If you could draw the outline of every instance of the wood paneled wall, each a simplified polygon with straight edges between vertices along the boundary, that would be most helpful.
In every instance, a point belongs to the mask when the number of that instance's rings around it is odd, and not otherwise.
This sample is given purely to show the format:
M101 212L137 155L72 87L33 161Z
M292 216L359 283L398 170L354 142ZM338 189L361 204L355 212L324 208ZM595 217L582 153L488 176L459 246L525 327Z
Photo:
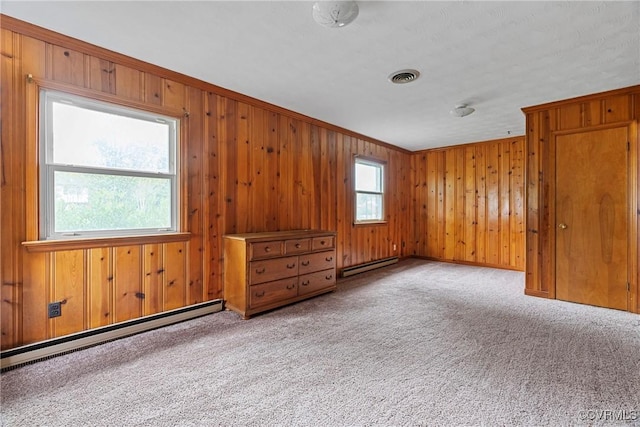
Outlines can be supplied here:
M222 297L222 235L232 233L308 228L335 229L338 233L338 269L394 255L403 256L412 254L411 225L411 154L401 149L233 92L0 15L2 31L0 50L1 155L0 186L1 347L6 349L153 313ZM103 247L90 244L69 250L28 252L21 244L38 233L31 224L37 224L37 211L28 199L37 182L37 158L29 157L37 140L26 102L29 73L34 79L87 93L106 94L118 99L181 116L181 174L183 230L191 234L185 242L153 241ZM365 226L353 226L353 156L364 155L387 162L386 224ZM64 300L61 318L47 319L47 303Z
M600 126L636 121L640 120L640 85L627 88L522 109L526 113L527 167L527 189L526 284L525 293L529 295L554 298L555 285L553 281L552 262L553 249L551 235L554 231L553 225L549 222L550 210L554 208L550 199L550 190L554 177L549 176L551 158L550 149L554 131L587 130ZM640 235L631 237L640 245ZM636 311L640 313L640 304L637 304ZM640 295L640 289L636 289L635 295ZM640 206L638 206L638 214L640 220ZM636 182L640 181L640 177L636 177ZM638 260L632 260L637 265ZM635 282L640 283L640 278Z
M520 270L524 270L524 159L524 137L515 137L460 146L416 152L412 156L414 255L433 259L468 263Z

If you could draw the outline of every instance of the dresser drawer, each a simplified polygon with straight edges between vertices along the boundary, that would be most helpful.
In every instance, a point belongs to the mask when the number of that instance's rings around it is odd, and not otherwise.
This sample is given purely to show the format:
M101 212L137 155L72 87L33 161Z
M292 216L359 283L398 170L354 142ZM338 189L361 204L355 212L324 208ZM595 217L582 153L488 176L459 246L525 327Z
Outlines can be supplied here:
M252 286L249 289L250 293L249 298L249 307L254 308L263 306L298 296L297 290L298 286L298 277L290 278Z
M327 251L309 254L300 255L299 260L299 274L304 274L334 268L336 264L335 255L335 250Z
M335 237L333 236L323 236L321 237L316 237L312 239L312 250L329 249L334 248L335 246Z
M311 239L297 239L293 240L285 240L285 254L294 254L306 252L310 251L311 245Z
M271 241L267 242L256 242L250 244L250 259L254 259L267 258L279 256L283 255L283 246L282 241Z
M298 257L295 256L281 258L255 261L250 262L249 269L250 284L253 285L260 283L269 282L274 280L281 279L298 275Z
M321 271L300 276L298 284L298 294L302 295L330 287L335 286L336 279L335 276L335 272L332 268L327 270Z

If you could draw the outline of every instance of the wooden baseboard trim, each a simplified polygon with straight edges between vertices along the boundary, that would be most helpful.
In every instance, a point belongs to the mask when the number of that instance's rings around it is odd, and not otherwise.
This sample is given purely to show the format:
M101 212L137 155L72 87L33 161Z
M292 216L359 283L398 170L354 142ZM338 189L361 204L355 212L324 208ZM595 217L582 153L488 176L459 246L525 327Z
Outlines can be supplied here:
M515 271L519 271L523 272L525 270L511 266L499 265L487 263L483 263L464 261L445 259L434 257L429 257L414 255L411 256L411 258L421 259L433 261L444 262L454 264L466 265L473 266L494 268Z
M527 289L526 288L524 292L526 296L531 296L550 299L549 292L545 291L542 291Z

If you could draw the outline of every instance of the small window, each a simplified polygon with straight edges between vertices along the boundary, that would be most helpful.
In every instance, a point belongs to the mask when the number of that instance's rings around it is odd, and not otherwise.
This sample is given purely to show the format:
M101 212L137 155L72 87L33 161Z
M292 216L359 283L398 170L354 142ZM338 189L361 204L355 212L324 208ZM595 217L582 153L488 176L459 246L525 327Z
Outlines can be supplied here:
M355 191L356 195L355 200L355 223L378 222L383 221L383 203L384 199L383 194L383 186L384 166L382 163L366 159L356 158L355 163Z
M179 123L177 119L54 91L42 90L40 94L40 157L40 216L41 238L48 239L133 235L177 231L178 218L177 151L177 131Z

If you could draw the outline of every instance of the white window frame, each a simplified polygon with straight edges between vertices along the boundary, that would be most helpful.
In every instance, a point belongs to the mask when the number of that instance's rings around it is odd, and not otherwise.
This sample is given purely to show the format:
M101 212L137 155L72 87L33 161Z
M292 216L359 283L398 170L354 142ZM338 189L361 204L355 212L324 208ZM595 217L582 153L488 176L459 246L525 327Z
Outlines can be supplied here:
M40 167L39 186L39 224L41 240L79 239L109 237L121 237L145 235L175 233L179 231L180 218L178 181L179 175L179 139L180 119L138 109L49 89L41 88L39 95L39 139L40 143L39 154ZM115 168L57 164L53 162L53 143L52 114L54 102L60 102L88 109L147 121L166 123L169 127L169 172L165 173ZM164 178L170 180L171 194L171 223L169 228L162 228L85 230L55 232L55 189L54 176L57 171L132 177Z
M354 162L354 180L353 184L354 192L354 224L366 224L385 223L385 166L385 162L369 158L356 156ZM357 164L362 164L379 168L380 170L380 180L379 184L380 188L380 192L358 190L357 185ZM358 219L358 194L372 194L381 196L382 205L380 218L372 219L366 219L362 220Z

